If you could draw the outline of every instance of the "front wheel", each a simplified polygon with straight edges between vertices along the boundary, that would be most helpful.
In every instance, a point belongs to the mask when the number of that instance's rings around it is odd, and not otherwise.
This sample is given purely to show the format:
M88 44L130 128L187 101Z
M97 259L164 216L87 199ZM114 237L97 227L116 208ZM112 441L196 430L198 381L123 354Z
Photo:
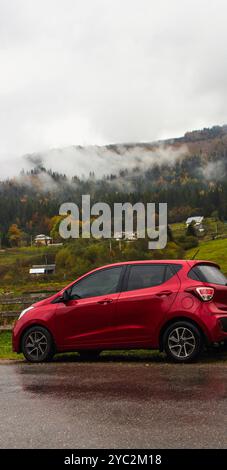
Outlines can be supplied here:
M164 349L169 359L173 360L175 362L190 362L196 359L199 355L202 349L203 342L201 334L199 330L196 326L189 322L185 321L180 321L173 324L168 327L164 334L163 341Z
M51 335L47 329L43 327L39 326L35 326L27 330L23 336L22 341L22 351L26 359L30 362L36 363L39 362L44 362L52 359L54 352L54 348L53 341Z

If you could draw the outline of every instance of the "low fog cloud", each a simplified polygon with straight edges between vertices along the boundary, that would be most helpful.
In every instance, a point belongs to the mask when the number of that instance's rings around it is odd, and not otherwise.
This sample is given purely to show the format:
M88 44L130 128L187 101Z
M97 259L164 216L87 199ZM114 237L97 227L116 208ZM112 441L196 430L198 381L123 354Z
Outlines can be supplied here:
M105 158L97 146L111 143L152 141L166 137L182 135L185 131L227 122L227 110L225 105L227 98L227 69L226 52L227 32L226 23L227 5L225 0L210 2L203 0L159 0L116 0L112 2L104 0L42 0L35 2L24 0L0 1L0 164L0 178L18 174L24 163L23 154L41 153L53 169L69 172L74 168L86 173L90 168L105 173L109 166L121 165L122 155L115 156L114 162L110 164L111 155L105 149ZM84 154L72 145L96 146ZM128 162L137 158L136 154L124 158ZM50 151L51 148L64 148L64 163L61 150ZM154 157L147 154L145 160Z
M114 174L118 175L121 170L126 170L131 171L135 168L139 171L143 171L150 168L156 164L160 165L164 163L173 164L179 159L184 158L188 153L187 145L182 145L178 148L161 145L149 150L146 146L131 146L117 145L115 146L103 146L71 147L60 149L56 149L36 155L26 155L23 160L23 169L28 171L35 167L38 169L43 166L47 169L52 169L69 177L76 175L80 177L88 177L91 172L95 173L96 178L100 178L106 175Z
M199 169L203 177L208 181L220 181L224 179L226 179L226 164L227 163L222 160L218 160L214 162L209 162L207 163Z

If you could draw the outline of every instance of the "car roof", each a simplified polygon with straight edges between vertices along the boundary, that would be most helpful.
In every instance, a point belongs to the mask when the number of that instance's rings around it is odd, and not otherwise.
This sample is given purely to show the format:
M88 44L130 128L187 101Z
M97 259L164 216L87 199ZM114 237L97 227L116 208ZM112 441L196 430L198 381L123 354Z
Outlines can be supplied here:
M217 263L211 261L203 260L196 260L176 259L160 259L156 260L139 260L123 261L109 264L98 267L91 271L118 266L142 264L173 264L188 265L191 267L197 264L206 264L220 267Z
M68 288L76 282L82 279L86 276L93 273L103 269L120 266L142 264L176 264L185 266L189 268L190 269L194 266L200 264L206 264L215 266L219 268L220 268L219 265L214 262L210 261L202 260L193 260L177 259L179 260L174 259L162 260L164 259L160 259L158 260L137 260L125 261L103 265L99 267L97 267L87 272L80 276L75 280L70 283L66 288ZM61 292L65 290L65 288L64 287L61 291Z
M203 264L214 266L219 268L220 270L220 265L219 267L218 263L208 260L187 260L188 264L192 267L196 265Z

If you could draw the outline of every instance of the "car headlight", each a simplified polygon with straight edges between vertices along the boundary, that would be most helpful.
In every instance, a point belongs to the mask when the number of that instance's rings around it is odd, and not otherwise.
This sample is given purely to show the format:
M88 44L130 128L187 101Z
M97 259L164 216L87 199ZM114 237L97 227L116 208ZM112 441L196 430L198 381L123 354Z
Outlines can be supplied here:
M22 318L23 315L30 310L34 308L35 307L31 306L27 308L22 311L19 316L18 321L21 317Z

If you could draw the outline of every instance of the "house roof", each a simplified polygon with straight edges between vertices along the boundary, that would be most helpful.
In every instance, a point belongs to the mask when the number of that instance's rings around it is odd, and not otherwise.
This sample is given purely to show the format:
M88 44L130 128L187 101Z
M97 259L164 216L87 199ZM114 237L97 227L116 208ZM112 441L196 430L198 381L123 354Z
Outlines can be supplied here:
M42 264L38 265L32 265L32 268L43 268L47 269L45 268L52 269L53 269L57 266L54 264Z
M47 264L43 265L34 265L29 269L29 273L32 274L44 274L49 271L54 271L56 266L55 264Z
M40 234L36 236L35 239L35 240L38 239L50 239L52 238L44 234Z
M190 217L186 220L186 224L191 224L189 223L195 222L197 224L203 223L202 222L204 218L204 216L193 216L195 217Z

